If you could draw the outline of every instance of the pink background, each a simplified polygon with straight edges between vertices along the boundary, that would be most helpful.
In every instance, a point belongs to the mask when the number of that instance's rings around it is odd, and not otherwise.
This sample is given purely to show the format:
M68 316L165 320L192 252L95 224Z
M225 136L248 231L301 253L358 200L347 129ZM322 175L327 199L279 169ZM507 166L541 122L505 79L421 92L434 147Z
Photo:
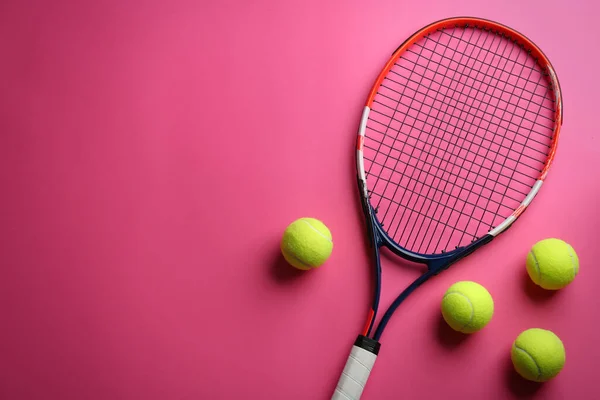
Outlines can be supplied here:
M355 182L354 147L358 121L368 90L384 62L403 39L425 24L448 16L473 15L497 20L525 33L545 51L557 70L564 91L565 123L555 165L533 206L507 234L427 284L402 305L383 336L382 351L365 392L364 399L493 398L600 398L597 376L600 365L597 325L599 269L596 264L600 154L597 135L598 61L597 7L593 1L373 1L122 1L5 1L0 4L0 177L1 181L0 242L2 265L0 280L0 399L327 399L331 395L350 348L368 313L370 266ZM564 341L568 355L565 370L552 382L542 385L528 384L510 371L509 346L520 331L532 326L553 329ZM466 337L452 333L441 321L438 302L449 284L464 279L479 281L492 292L497 313L485 331ZM524 265L527 250L537 240L555 235L573 244L581 259L580 275L569 288L551 295L535 288L526 277ZM332 230L335 246L331 259L319 270L298 274L282 262L277 245L286 224L304 215L322 219ZM383 305L420 272L394 259L385 259Z

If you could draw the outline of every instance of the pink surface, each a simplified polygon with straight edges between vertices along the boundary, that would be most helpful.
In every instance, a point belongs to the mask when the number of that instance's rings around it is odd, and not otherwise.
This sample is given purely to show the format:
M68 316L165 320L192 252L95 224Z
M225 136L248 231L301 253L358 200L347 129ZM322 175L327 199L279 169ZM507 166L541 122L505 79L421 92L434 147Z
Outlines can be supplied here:
M595 315L600 306L596 260L597 196L600 192L596 113L599 84L597 76L599 32L593 29L599 11L593 1L416 2L286 1L6 1L0 3L0 145L2 274L0 278L0 399L328 399L368 310L370 266L355 182L354 147L357 125L366 95L383 63L402 40L421 26L444 17L469 14L497 20L523 32L541 47L554 64L562 84L565 106L565 123L556 161L537 200L508 233L427 284L402 305L384 333L382 351L363 397L367 399L418 398L599 398L597 375L600 360ZM527 384L510 371L509 349L516 334L529 327L551 328L565 341L567 366L555 380L545 385ZM496 316L485 330L468 338L451 333L440 320L439 301L448 285L462 279L476 280L488 288L496 300ZM580 274L570 288L549 295L528 284L524 266L526 252L535 241L555 235L573 244L581 259ZM277 245L286 224L303 215L321 218L332 230L335 245L332 257L320 270L297 274L282 262ZM391 258L384 260L384 305L419 272Z

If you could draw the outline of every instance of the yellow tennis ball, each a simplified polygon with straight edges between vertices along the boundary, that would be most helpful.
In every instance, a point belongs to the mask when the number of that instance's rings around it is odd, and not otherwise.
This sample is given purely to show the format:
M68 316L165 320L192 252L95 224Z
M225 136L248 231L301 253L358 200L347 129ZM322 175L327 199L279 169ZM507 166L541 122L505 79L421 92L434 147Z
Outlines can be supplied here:
M285 231L281 243L281 250L284 257L288 263L297 268L303 270L307 270L321 266L330 257L333 247L332 236L328 228L319 220L312 218L300 218L289 225Z
M453 284L446 292L442 300L441 308L442 314L444 319L452 329L465 333L473 333L480 330L487 325L493 316L494 308L494 303L491 295L485 288L476 282L468 281L463 281Z
M511 358L515 369L520 375L526 379L537 382L544 382L553 378L561 371L565 363L565 349L563 344L559 337L549 330L534 328L522 332L516 339L512 347L511 354Z
M577 255L573 248L567 243L561 240L553 238L549 238L540 241L535 244L527 255L526 267L529 275L533 282L545 289L554 290L563 288L573 281L579 270L579 260Z

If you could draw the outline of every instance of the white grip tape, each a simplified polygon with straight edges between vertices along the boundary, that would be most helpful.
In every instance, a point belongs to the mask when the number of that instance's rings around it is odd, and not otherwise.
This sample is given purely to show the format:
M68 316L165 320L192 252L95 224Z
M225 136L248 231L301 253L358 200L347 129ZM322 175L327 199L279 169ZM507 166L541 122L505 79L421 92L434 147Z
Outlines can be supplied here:
M334 393L331 400L358 400L360 398L377 357L377 355L358 346L353 346L344 369L341 375Z

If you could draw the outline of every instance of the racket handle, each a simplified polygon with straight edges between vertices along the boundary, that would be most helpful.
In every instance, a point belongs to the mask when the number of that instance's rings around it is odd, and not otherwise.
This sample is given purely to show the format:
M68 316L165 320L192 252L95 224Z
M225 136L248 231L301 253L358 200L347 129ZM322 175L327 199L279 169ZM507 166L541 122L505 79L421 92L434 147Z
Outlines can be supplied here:
M359 335L352 349L331 400L359 400L363 391L371 371L377 358L380 346L379 342L364 336Z

